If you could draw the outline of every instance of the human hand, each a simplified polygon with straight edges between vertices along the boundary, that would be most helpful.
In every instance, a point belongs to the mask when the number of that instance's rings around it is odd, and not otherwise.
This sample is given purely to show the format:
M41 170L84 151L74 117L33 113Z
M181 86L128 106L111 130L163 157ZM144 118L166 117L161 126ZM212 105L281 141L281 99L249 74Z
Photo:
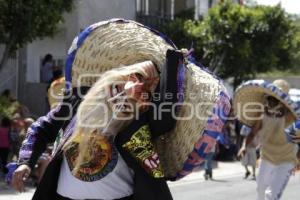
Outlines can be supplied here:
M240 159L244 157L246 152L246 148L244 147L242 147L239 151L237 155L237 158Z
M144 165L146 166L151 170L152 170L158 167L160 162L158 156L158 154L156 153L150 156L146 159L144 161Z
M12 181L12 185L14 189L20 192L24 192L25 190L24 185L24 181L26 181L29 176L31 172L31 170L29 166L24 164L22 165L20 165L16 170L13 175Z

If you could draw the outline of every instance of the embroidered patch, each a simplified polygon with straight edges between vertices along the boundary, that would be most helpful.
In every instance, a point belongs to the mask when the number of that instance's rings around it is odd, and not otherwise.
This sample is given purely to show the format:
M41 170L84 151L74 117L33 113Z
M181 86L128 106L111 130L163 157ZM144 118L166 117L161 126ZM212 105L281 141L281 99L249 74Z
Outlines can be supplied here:
M164 177L164 174L161 165L159 161L158 155L155 150L154 146L151 140L149 125L143 125L139 130L134 133L129 141L123 145L123 149L124 147L132 156L138 160L138 161L149 174L155 178L160 178Z
M110 141L105 137L98 134L91 134L91 139L87 151L86 155L84 155L84 160L79 169L74 176L79 179L83 181L90 182L96 181L101 179L111 172L112 172L116 165L118 160L118 153L116 147L112 145L112 141ZM79 142L83 136L82 134L78 134L73 140L71 145L65 150L65 154L67 162L71 171L75 168L75 161L79 154L79 148L78 150Z

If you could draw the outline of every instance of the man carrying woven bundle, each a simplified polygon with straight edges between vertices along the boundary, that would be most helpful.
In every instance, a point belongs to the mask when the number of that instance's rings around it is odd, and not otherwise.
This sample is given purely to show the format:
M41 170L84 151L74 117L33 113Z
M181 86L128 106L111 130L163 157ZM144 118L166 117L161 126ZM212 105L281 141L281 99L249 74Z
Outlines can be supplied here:
M247 136L245 144L239 152L239 156L243 156L247 147L257 135L259 139L261 154L261 160L257 180L257 200L276 200L280 199L287 183L294 168L299 161L299 151L298 146L288 141L285 132L285 128L298 118L300 113L299 107L288 97L289 86L287 82L283 80L275 80L272 84L262 80L252 80L241 85L236 91L233 104L238 118L241 122L251 127L251 133Z
M14 174L13 186L18 190L24 190L23 179L27 177L47 143L54 141L59 131L63 131L62 139L34 195L33 200L72 199L99 199L168 200L172 199L166 180L176 180L192 172L194 168L202 164L207 153L212 147L221 131L230 109L229 98L220 80L187 60L183 52L178 51L173 43L158 32L135 22L121 19L114 19L89 26L74 40L69 52L66 64L65 73L67 88L72 93L66 93L63 102L33 124L24 143L20 152L20 165ZM200 102L204 103L196 106Z

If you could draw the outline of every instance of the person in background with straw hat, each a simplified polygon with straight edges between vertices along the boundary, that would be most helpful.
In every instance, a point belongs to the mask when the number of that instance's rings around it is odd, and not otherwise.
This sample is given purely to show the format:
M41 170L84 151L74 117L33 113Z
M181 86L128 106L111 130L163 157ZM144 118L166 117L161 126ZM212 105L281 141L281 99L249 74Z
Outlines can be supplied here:
M261 80L248 81L240 86L237 90L234 99L234 105L237 110L237 117L244 123L251 127L251 133L247 136L245 144L239 151L239 156L244 156L247 147L257 135L259 138L261 150L261 160L257 180L257 200L276 200L280 199L294 168L299 161L299 150L297 146L286 139L285 128L293 122L299 115L299 107L290 100L288 95L289 85L286 81L280 79L271 83ZM259 112L257 108L262 108Z

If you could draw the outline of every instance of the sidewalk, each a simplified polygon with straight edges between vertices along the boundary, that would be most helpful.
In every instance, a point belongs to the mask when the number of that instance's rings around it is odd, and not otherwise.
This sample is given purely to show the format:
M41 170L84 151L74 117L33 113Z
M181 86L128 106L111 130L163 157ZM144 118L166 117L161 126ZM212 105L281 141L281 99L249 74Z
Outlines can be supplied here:
M218 191L221 191L219 195L224 194L226 197L232 194L236 194L238 193L247 195L249 192L252 195L256 194L248 191L255 191L256 183L248 178L248 181L244 181L243 179L245 171L243 167L240 162L236 161L234 162L215 162L213 171L214 175L214 181L205 181L203 176L204 172L203 170L196 171L184 178L178 181L174 182L168 182L172 193L174 195L174 199L182 199L181 197L187 195L184 199L189 199L190 196L195 197L194 199L200 199L197 197L203 197L203 199L210 199L205 197L206 194L211 196L211 188L215 187L218 188ZM35 189L32 185L28 187L26 192L21 194L16 192L12 189L5 185L4 181L0 181L0 200L30 200L32 196ZM294 197L293 195L299 196L295 188L299 187L300 183L299 175L292 177L285 195L288 197ZM239 190L231 190L231 188L234 188L239 186ZM294 198L284 198L287 199L296 199ZM253 199L252 196L247 199ZM200 190L202 194L198 194ZM222 197L221 199L227 199Z
M233 161L231 162L214 162L213 165L213 177L216 179L221 179L229 177L243 177L245 172L244 168L239 161ZM175 182L169 182L170 187L171 186L175 186L178 182L179 184L186 183L204 181L204 176L203 178L204 170L200 169L199 170L194 172L180 180ZM0 183L0 196L5 191L10 190L10 187L6 185L1 178Z

